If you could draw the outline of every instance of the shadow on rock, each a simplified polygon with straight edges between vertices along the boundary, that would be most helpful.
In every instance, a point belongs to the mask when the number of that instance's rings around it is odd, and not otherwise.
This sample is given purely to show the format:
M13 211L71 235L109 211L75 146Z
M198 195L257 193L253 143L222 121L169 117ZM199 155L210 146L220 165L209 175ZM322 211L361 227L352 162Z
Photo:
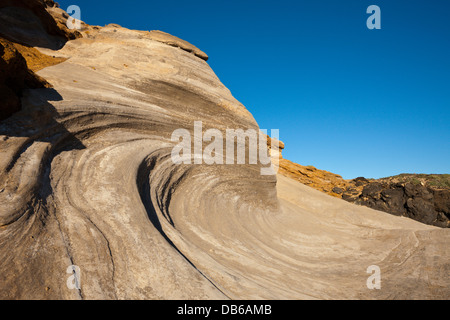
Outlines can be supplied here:
M35 142L45 142L51 144L52 155L55 156L64 151L85 149L83 143L72 133L66 127L64 121L51 102L61 101L62 97L57 91L51 88L45 88L41 89L26 90L23 97L24 109L16 114L0 123L0 136L2 136L0 144L0 150L8 147L8 139L15 137L27 137L22 146L22 152ZM14 166L14 160L8 167ZM19 153L16 159L21 155Z

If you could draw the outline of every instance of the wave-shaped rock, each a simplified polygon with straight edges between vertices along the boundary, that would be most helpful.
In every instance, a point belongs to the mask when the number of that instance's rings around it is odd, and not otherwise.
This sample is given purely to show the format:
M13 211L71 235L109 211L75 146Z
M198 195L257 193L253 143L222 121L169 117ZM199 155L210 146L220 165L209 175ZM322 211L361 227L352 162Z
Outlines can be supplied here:
M60 58L63 62L38 71L54 88L26 90L22 99L23 109L0 124L0 299L258 299L445 298L449 296L449 267L448 231L350 204L323 194L286 177L261 175L262 164L220 165L174 164L170 154L176 143L170 138L175 129L184 128L194 135L194 121L202 121L204 131L212 127L224 133L226 129L260 130L254 118L220 81L203 58L192 51L156 40L147 32L134 31L112 25L100 28L86 25L82 31L83 37L66 43L63 48L57 50L40 48L41 53ZM367 289L367 267L378 264L382 272L382 290ZM76 269L78 281L70 282Z

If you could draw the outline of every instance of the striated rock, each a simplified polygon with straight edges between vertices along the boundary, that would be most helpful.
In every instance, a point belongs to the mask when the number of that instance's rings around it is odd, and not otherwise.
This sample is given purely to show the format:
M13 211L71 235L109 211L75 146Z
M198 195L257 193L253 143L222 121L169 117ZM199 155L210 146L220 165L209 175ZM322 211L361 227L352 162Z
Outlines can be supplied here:
M349 203L317 191L285 176L261 176L262 164L225 165L175 164L170 157L176 142L170 138L176 129L186 129L192 137L194 121L201 121L204 129L214 128L223 133L227 128L260 130L253 116L231 94L204 60L180 48L146 37L144 33L122 27L87 27L82 32L84 37L69 42L58 50L39 48L42 54L68 58L61 63L44 68L37 73L53 84L53 88L25 90L22 100L24 110L0 124L0 299L438 299L450 295L448 229L440 229ZM286 172L298 171L306 179L322 177L323 185L329 187L331 176L340 181L339 177L310 167L299 167L285 162ZM367 290L367 267L376 264L382 269L382 290ZM74 283L74 271L81 277Z
M52 66L67 60L67 58L51 56L42 53L34 47L25 46L14 42L14 46L18 52L22 55L25 60L28 67L31 71L36 72L50 66Z

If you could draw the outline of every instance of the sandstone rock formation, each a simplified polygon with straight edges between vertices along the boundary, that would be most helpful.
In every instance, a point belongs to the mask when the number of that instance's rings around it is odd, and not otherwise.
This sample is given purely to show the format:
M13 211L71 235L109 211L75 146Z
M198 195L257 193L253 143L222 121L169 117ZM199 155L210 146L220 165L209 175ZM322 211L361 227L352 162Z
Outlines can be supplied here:
M447 299L450 293L450 266L449 231L348 203L315 190L284 176L264 176L260 174L261 165L218 165L174 164L170 155L175 143L171 138L173 131L182 127L192 133L194 121L202 121L204 129L259 129L254 118L220 81L204 59L193 51L157 40L151 34L115 26L97 27L85 25L81 37L68 42L60 49L56 40L44 34L42 39L56 41L45 48L38 48L40 53L61 59L61 63L44 68L37 73L51 84L52 88L28 89L23 92L22 110L0 123L0 299L356 299ZM382 272L382 290L369 290L366 285L367 267L378 264ZM69 282L74 270L78 270L79 282Z
M192 53L198 57L206 61L209 59L208 55L193 45L188 42L166 33L158 30L154 30L149 32L149 38L153 40L157 41L176 47L181 48L181 49Z

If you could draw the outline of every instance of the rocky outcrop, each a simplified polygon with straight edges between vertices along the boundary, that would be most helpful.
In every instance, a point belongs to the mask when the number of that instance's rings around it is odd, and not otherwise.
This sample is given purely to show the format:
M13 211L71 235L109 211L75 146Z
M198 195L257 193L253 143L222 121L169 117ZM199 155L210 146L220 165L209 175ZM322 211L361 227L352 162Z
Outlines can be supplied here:
M38 48L41 53L66 59L37 72L54 87L25 90L22 98L23 110L0 124L0 299L421 299L437 299L450 296L448 231L345 202L317 191L287 177L261 175L264 164L216 164L174 163L171 153L178 142L171 137L177 128L194 138L191 143L198 143L194 133L194 122L202 122L203 133L212 128L222 133L227 129L260 130L254 118L220 81L205 60L190 52L151 38L148 34L111 25L104 27L87 27L82 31L83 37L67 42L62 49ZM382 290L368 290L367 285L367 267L378 264L382 271ZM188 159L198 159L192 153Z
M28 88L42 88L50 86L44 79L36 75L33 71L28 68L27 63L22 54L18 51L13 43L5 39L0 38L0 111L0 121L5 119L21 109L21 97L23 89Z
M446 228L450 227L450 190L444 189L407 182L402 182L394 181L394 177L372 181L364 180L361 185L359 180L359 190L352 186L348 188L343 194L342 198L347 201L400 216L404 216L421 222L427 224ZM357 181L352 181L355 185Z
M450 194L449 175L402 175L375 180L361 177L351 180L345 180L339 175L310 166L303 166L282 158L283 143L277 151L280 155L279 170L281 174L334 197L341 198L346 201L399 216L407 217L423 223L444 228L450 228Z
M280 174L289 177L317 190L321 191L335 197L341 198L343 193L348 187L350 184L339 175L324 170L320 170L312 166L303 166L292 162L286 159L280 159Z

